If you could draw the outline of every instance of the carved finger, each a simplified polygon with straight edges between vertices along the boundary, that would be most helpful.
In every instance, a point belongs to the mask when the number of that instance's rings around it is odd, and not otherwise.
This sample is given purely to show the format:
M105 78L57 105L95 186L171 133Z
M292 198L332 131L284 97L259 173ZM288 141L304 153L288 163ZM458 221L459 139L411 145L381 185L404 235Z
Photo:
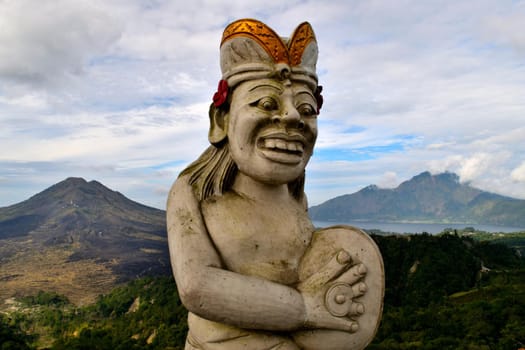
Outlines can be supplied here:
M338 330L351 333L356 333L359 329L359 324L354 320L349 319L345 317L334 317L330 315L328 318L324 318L322 322L309 322L305 324L306 328L323 328L327 329Z
M352 286L352 290L354 295L354 297L359 297L363 295L364 295L367 290L367 287L365 283L364 282L360 282L358 283L357 283Z
M339 277L337 279L338 283L339 282L347 283L352 285L361 279L365 276L367 272L367 267L363 264L358 264L353 266L345 272Z
M352 259L349 253L343 249L341 249L332 257L328 263L321 268L321 269L299 285L299 290L318 290L327 283L335 278L348 268L352 261Z
M335 329L345 331L350 333L354 333L358 331L359 330L359 326L358 322L344 318L334 318L333 322L328 324L327 328L331 329Z
M360 303L352 302L350 306L348 316L359 316L365 313L365 309L364 305Z
M352 333L356 332L359 328L357 321L347 317L350 310L348 301L339 307L342 307L340 316L335 314L324 302L320 302L316 297L312 297L306 294L304 299L305 305L306 317L304 326L307 328L316 329L320 328L325 329L339 330ZM346 289L341 285L337 288L330 288L336 292L332 295L335 296L341 292L345 292L352 293L351 289L348 285ZM337 303L333 299L332 303ZM347 299L352 303L351 302L351 298Z

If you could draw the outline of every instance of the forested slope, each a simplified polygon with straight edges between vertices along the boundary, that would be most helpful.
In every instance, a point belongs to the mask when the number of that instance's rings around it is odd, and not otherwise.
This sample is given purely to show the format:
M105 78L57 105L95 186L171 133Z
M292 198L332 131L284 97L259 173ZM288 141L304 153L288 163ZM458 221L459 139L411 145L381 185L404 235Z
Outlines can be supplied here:
M477 240L456 234L421 235L373 236L383 254L386 271L386 290L384 316L377 335L369 349L516 349L525 345L525 274L524 261L515 249L501 243ZM0 321L0 349L32 349L45 346L51 350L112 349L183 349L186 330L186 312L178 297L174 281L169 277L139 279L100 298L93 306L77 308L58 295L44 293L19 301L18 311L12 311ZM522 246L525 234L513 237L512 241Z

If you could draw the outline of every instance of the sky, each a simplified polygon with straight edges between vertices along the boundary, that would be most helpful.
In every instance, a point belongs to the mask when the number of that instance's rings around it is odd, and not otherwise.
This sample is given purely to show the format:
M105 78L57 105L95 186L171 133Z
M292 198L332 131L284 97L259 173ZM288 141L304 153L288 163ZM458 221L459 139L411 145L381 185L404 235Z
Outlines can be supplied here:
M70 176L98 181L136 201L164 210L168 190L180 171L207 148L208 108L220 78L219 45L224 26L239 18L256 18L266 23L282 36L289 36L298 24L308 20L314 29L319 47L318 73L325 101L318 119L319 133L315 151L306 171L306 192L311 206L337 196L352 193L370 184L390 189L426 170L434 174L448 171L458 174L461 181L494 193L525 199L525 1L497 0L362 0L250 0L165 0L0 0L0 207L15 204Z

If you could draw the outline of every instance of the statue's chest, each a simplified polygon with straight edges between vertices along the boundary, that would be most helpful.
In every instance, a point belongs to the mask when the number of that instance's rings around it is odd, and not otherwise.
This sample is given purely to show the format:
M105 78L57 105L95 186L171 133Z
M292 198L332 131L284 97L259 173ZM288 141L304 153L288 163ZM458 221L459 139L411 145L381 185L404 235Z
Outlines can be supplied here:
M312 225L304 209L299 206L285 207L278 205L264 205L234 196L228 196L213 202L205 202L202 208L205 222L209 233L228 270L248 275L256 276L285 284L293 284L297 282L297 271L300 260L310 242L313 229Z

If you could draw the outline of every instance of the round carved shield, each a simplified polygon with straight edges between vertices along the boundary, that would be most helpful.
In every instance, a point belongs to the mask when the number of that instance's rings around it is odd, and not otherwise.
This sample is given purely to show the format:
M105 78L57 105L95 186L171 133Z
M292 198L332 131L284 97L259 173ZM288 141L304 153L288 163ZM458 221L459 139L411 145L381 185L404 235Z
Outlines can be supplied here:
M311 244L302 260L300 268L300 281L312 275L329 262L332 257L343 249L349 253L352 259L352 266L363 264L367 272L353 285L337 282L337 278L331 283L327 283L325 298L325 307L336 317L346 317L356 322L357 326L352 332L324 329L317 329L298 332L294 334L294 339L303 349L328 350L351 350L364 349L372 340L378 328L381 319L384 293L384 269L382 257L376 244L368 235L359 229L350 226L340 225L316 230L313 235ZM361 290L366 290L363 295L354 297L353 287L358 283Z

